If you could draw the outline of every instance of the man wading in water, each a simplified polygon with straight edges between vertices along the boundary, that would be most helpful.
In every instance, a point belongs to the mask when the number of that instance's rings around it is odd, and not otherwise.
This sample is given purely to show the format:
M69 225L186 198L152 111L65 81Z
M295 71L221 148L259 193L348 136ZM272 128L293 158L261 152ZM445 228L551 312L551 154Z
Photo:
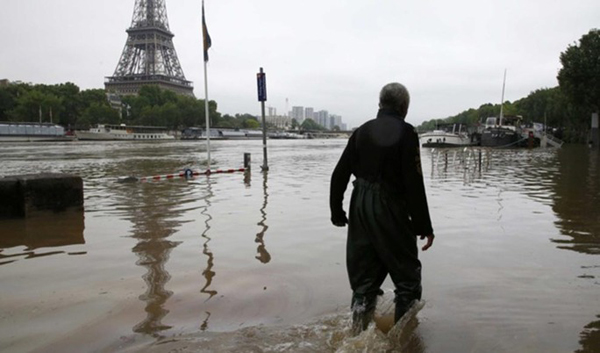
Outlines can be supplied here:
M348 222L347 255L347 268L352 292L353 331L357 333L366 329L373 318L376 305L376 297L385 278L389 274L395 286L395 321L396 323L421 296L421 264L418 258L417 236L428 240L421 250L426 251L432 244L434 237L426 197L420 161L418 136L412 125L405 122L410 100L408 90L400 83L389 83L380 92L379 111L376 118L365 123L353 133L332 175L330 193L331 220L335 226L344 227ZM355 177L348 219L343 209L343 196L352 173Z

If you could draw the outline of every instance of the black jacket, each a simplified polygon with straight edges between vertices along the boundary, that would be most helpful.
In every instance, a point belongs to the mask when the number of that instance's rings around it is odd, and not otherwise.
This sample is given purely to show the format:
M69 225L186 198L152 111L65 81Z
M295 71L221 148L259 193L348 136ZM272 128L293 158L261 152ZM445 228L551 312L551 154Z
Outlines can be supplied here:
M346 218L342 205L344 194L351 175L375 183L379 183L384 190L404 200L408 210L414 232L418 235L432 235L433 233L426 197L421 166L418 136L413 126L407 123L397 114L390 110L380 109L376 118L365 123L353 133L332 175L330 190L330 206L333 223Z

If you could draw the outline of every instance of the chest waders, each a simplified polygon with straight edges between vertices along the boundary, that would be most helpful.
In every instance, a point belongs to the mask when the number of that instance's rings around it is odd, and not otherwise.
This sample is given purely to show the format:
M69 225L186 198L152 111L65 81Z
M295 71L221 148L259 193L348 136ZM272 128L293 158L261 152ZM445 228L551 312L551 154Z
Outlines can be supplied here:
M366 328L373 318L376 305L376 297L385 278L389 274L395 286L395 323L401 318L415 301L421 299L421 264L418 259L417 238L412 228L404 200L399 193L386 189L384 185L357 178L354 183L349 212L349 222L347 246L347 269L352 290L353 331L357 333Z

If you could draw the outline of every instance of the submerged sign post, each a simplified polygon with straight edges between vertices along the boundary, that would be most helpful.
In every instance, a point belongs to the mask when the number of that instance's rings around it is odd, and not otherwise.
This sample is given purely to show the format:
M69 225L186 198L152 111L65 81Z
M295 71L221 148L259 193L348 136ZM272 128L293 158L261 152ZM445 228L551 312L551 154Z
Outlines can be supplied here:
M263 130L263 163L262 167L261 167L263 171L268 171L267 152L267 147L266 140L267 134L266 130L265 113L265 101L267 100L266 81L266 76L261 66L259 73L257 73L257 79L258 99L261 103L262 124Z

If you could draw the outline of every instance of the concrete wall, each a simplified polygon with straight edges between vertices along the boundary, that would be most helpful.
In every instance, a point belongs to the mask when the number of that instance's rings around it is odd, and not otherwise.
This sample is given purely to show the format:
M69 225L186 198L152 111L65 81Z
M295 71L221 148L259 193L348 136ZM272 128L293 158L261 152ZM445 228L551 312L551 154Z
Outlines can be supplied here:
M83 183L81 178L77 176L65 174L56 174L48 173L46 174L24 175L11 176L0 178L0 218L15 218L26 217L36 211L44 211L48 210L57 212L69 209L74 209L83 210Z

